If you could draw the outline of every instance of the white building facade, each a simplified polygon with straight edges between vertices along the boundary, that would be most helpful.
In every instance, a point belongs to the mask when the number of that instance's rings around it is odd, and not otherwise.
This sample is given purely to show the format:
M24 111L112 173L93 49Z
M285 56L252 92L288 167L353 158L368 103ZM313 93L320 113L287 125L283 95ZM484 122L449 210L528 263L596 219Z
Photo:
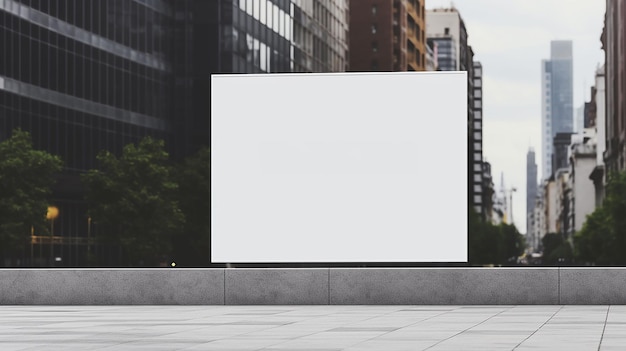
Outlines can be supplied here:
M572 211L573 219L573 227L569 227L571 237L576 232L581 230L587 216L595 210L595 190L593 181L589 177L596 165L596 147L594 138L588 137L581 143L576 143L572 145L571 150L570 163L571 167L570 169L573 205ZM590 128L589 132L596 132Z

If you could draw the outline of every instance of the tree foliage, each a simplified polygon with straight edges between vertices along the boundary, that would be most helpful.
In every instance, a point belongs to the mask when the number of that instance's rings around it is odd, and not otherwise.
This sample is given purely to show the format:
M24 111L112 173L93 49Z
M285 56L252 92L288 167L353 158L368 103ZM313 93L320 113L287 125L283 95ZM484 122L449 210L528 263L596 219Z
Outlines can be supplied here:
M45 221L47 209L50 203L51 188L55 181L55 175L62 170L62 161L58 156L52 155L44 151L34 149L30 133L16 129L10 138L0 143L0 246L5 254L18 252L23 249L28 241L32 226L39 231L46 231Z
M82 178L87 190L86 196L89 206L89 212L97 229L98 236L122 247L130 265L155 265L161 256L171 254L173 236L179 232L184 221L184 217L177 200L178 185L173 179L171 167L168 160L169 155L164 148L164 141L146 137L137 144L129 144L124 147L122 154L119 158L107 151L103 151L98 155L99 169L90 170Z
M601 207L596 208L594 212L588 216L583 227L575 236L575 255L578 262L583 263L602 265L626 265L626 172L612 174L606 189L606 197Z
M179 184L178 200L182 211L185 215L186 222L180 235L176 236L174 243L174 259L179 266L207 266L210 262L210 243L211 215L210 198L211 194L210 171L210 150L204 146L195 154L187 158L178 169L176 179Z
M470 210L469 221L469 263L472 265L499 265L515 263L517 258L524 253L525 243L524 237L518 231L514 225L503 224L497 225L482 221L475 211Z
M548 233L542 238L543 252L543 256L542 263L546 265L558 265L570 263L574 256L572 247L569 241L565 240L561 234L555 233Z

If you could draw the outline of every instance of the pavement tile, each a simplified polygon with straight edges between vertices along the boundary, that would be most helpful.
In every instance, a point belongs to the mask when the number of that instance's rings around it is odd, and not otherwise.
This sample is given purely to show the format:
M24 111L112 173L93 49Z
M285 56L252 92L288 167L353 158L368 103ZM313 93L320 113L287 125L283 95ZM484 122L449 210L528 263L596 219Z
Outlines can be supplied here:
M423 350L435 351L454 350L599 350L623 350L626 343L626 306L524 306L215 306L0 306L0 350L182 350L243 350L290 351Z

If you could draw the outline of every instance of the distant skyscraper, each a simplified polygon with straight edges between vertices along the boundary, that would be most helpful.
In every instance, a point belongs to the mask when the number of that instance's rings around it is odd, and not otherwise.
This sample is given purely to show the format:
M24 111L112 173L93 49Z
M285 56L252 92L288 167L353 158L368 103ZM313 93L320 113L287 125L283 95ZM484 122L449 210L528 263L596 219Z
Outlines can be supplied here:
M458 10L453 7L448 8L439 8L426 11L426 29L427 45L436 49L434 56L438 71L468 71L468 165L470 166L468 184L468 193L469 205L486 220L485 205L483 200L482 143L482 115L483 111L482 104L482 65L478 62L474 62L474 53L472 47L468 45L468 34L463 20Z
M535 201L537 194L537 165L535 159L535 151L531 147L527 154L527 182L526 187L527 191L526 202L527 212L526 210L527 226L527 233L531 231L532 225L532 216L534 212Z
M553 140L557 133L569 133L573 132L573 70L572 41L551 41L551 55L550 60L542 60L542 163L543 179L547 179L555 170L552 168Z

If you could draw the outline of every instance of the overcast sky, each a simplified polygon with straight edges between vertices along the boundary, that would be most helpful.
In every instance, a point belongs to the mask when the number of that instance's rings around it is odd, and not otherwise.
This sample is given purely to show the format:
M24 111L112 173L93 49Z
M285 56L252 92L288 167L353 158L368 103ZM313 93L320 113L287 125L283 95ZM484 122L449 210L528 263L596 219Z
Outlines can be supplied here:
M448 0L426 0L426 10L441 7L449 7L451 3L458 9L465 23L468 34L468 40L475 53L475 60L482 62L484 75L483 87L484 157L491 164L496 190L500 190L500 176L503 171L506 186L518 188L513 197L514 222L521 233L526 233L526 155L529 147L533 147L536 153L539 175L541 175L541 60L550 58L550 40L573 40L574 108L578 108L590 98L590 88L594 83L596 67L604 62L604 53L601 48L600 38L604 22L605 0L457 0L452 2Z

